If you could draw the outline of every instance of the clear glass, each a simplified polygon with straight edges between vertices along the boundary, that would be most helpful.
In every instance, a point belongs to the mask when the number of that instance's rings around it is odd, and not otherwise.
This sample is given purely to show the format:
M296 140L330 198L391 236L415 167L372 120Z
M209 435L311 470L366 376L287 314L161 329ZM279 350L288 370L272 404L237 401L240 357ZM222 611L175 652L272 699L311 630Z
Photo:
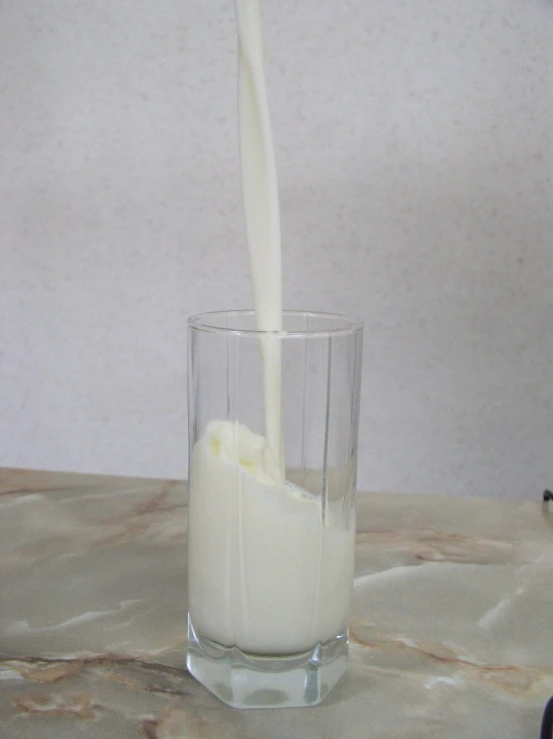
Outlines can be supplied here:
M285 311L282 332L256 332L253 311L232 311L200 315L189 319L189 433L188 666L190 673L225 703L238 707L312 706L320 702L346 671L347 631L353 579L357 450L363 325L339 315ZM283 466L271 472L266 464L265 402L262 353L278 345L282 359L282 394L281 401Z

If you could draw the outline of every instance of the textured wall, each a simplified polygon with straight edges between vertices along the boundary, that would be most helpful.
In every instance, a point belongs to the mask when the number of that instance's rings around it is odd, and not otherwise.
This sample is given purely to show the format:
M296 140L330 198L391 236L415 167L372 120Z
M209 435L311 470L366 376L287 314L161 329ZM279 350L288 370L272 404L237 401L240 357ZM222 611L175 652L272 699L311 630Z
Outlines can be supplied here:
M367 322L359 485L371 489L535 497L553 478L553 183L553 50L553 6L549 0L370 0L266 0L264 6L267 63L281 188L286 305L355 313ZM186 475L185 318L190 312L251 304L241 210L236 137L234 17L230 0L192 3L174 0L4 1L0 11L0 464L166 476Z

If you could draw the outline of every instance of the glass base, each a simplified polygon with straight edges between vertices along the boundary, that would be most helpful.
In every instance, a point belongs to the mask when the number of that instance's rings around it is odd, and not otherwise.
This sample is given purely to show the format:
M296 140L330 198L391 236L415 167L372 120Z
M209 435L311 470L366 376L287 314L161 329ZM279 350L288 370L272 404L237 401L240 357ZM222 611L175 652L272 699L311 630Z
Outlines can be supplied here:
M203 685L227 705L238 708L256 708L299 707L313 706L319 703L336 684L346 671L347 657L347 634L342 634L328 642L316 645L308 651L289 655L256 655L243 652L236 647L225 647L198 635L189 617L187 665L189 672Z

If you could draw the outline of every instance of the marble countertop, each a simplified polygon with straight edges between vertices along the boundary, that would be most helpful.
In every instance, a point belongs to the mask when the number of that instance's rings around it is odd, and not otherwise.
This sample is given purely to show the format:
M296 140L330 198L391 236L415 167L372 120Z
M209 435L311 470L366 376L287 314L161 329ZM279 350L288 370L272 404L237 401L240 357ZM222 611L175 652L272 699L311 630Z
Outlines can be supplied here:
M186 511L184 483L12 470L0 470L0 737L4 739L135 738L155 739L354 739L466 739L538 739L542 710L553 689L553 512L540 503L420 496L363 494L359 496L356 574L349 668L345 678L320 706L308 709L239 711L228 708L197 684L186 671Z

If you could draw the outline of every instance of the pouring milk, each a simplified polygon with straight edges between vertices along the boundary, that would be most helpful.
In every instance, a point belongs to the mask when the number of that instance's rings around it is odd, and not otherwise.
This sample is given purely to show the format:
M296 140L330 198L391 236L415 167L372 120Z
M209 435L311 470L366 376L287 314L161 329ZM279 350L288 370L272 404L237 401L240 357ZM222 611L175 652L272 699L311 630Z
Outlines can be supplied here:
M284 480L281 420L281 341L269 335L260 339L263 364L265 411L265 437L236 421L214 419L194 447L190 488L189 585L189 610L195 631L222 646L235 646L248 653L275 654L300 652L331 639L346 631L353 569L353 531L334 525L330 515L323 524L320 498ZM239 117L242 187L257 330L279 332L282 328L282 280L280 224L277 177L263 66L262 35L258 0L236 0L239 58ZM229 542L228 557L220 557L225 542Z

